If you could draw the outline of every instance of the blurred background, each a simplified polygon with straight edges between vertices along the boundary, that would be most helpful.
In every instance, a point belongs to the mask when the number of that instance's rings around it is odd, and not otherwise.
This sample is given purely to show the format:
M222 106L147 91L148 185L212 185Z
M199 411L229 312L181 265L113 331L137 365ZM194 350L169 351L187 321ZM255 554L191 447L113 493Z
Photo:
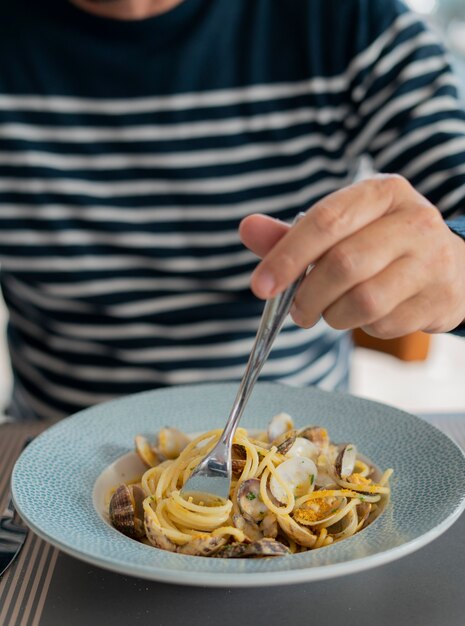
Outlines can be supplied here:
M442 411L461 412L465 411L465 387L463 383L465 370L465 340L449 334L430 336L419 335L400 341L375 346L377 350L361 346L371 343L364 337L357 337L358 345L355 349L351 373L351 393L391 404L412 412L429 412ZM465 0L406 0L408 5L423 16L440 34L451 54L451 59L456 71L465 104ZM6 321L5 310L0 298L0 409L6 403L11 383L11 377L5 339L4 328Z
M462 93L465 98L465 0L405 0L411 9L422 15L441 35L451 53L452 60L454 65L462 87Z

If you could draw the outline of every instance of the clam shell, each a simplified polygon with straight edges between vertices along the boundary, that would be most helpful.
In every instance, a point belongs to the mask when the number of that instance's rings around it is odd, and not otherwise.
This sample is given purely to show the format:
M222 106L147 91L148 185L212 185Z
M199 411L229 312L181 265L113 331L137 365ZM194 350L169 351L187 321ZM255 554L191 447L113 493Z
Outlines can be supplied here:
M315 463L320 453L319 448L312 442L307 438L296 436L292 445L285 454L290 458L297 457L304 457L312 459Z
M222 548L214 555L218 558L240 558L246 556L247 548L249 544L236 542L227 545Z
M247 519L243 516L239 514L235 514L233 517L233 522L234 526L243 532L249 541L255 541L259 540L263 538L263 534L260 529L258 525L251 519Z
M144 524L147 537L150 542L154 547L165 550L173 552L177 552L177 545L164 535L162 528L155 524L153 518L146 513L144 517Z
M358 523L357 515L354 509L351 509L348 513L341 521L343 528L340 532L336 533L332 533L334 541L344 539L345 537L353 535L356 531Z
M236 444L232 444L232 470L233 474L238 475L242 474L243 471L246 464L246 460L247 454L245 449L242 445Z
M271 420L268 427L268 439L270 442L276 439L283 434L287 432L293 428L294 424L292 417L286 413L282 412L274 416Z
M227 539L224 537L218 537L210 535L199 535L187 543L177 548L177 552L181 554L193 556L212 556L221 548L226 544Z
M178 457L184 449L190 442L189 437L181 431L175 428L166 427L160 430L158 434L158 449L165 459L174 459Z
M150 468L155 466L159 464L161 460L154 449L149 442L145 437L141 435L137 435L135 438L135 449L139 457L146 466Z
M341 449L335 460L335 470L338 477L344 479L348 477L353 473L355 465L357 452L355 445L351 444L345 444Z
M299 545L309 548L313 547L317 540L317 536L313 534L307 529L302 527L289 516L278 516L277 520L279 525L284 532L288 536Z
M317 468L314 462L307 458L295 457L287 460L277 466L276 472L282 480L297 497L309 493L314 489L315 481L317 474ZM276 478L272 476L269 483L271 491L276 499L281 503L286 503L286 492Z
M371 504L367 502L362 502L356 506L356 511L358 518L358 529L360 530L365 527L370 513L372 508Z
M260 491L260 480L255 478L244 481L240 486L237 495L237 501L242 514L249 519L255 522L261 521L264 517L268 510L261 498Z
M245 460L237 459L232 459L232 466L231 464L232 469L232 473L237 476L240 476L245 468L246 462Z
M282 556L290 554L289 549L281 543L274 539L264 538L248 544L238 543L228 544L215 556L223 558L242 558L259 557Z
M277 518L275 514L271 511L268 511L264 518L259 527L265 538L276 538L278 533L278 529Z
M276 446L277 452L284 455L291 449L294 444L296 440L297 435L297 431L292 429L282 434L271 442L271 446Z
M142 502L145 496L143 490L138 486L133 485L129 486L123 483L115 491L110 501L109 508L110 521L115 528L127 536L137 539L142 538L144 534Z
M298 431L298 436L302 437L307 439L316 445L322 452L326 452L329 446L330 441L327 429L317 426L308 426Z
M305 513L311 503L316 503L316 500L308 502L293 511L293 518L299 525L308 526L317 526L321 524L325 524L333 518L337 516L341 509L347 505L347 498L343 497L338 497L334 503L330 505L325 505L320 513L320 517L316 512L314 513L315 519L310 519ZM311 517L313 517L312 513Z

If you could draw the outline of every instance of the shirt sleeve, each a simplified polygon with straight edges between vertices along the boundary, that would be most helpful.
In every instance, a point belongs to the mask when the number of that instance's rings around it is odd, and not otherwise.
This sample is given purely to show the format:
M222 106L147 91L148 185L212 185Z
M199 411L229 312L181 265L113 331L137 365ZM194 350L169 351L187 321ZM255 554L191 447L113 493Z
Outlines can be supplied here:
M354 113L346 122L351 133L351 150L354 157L365 154L370 156L377 171L402 174L416 189L438 207L450 228L465 240L465 111L448 55L439 38L423 21L398 0L360 0L359 9L365 22L365 31L370 40L364 53L363 70L354 76L351 92ZM465 325L453 331L465 337Z
M465 111L458 92L457 80L452 71L448 55L436 34L398 0L360 0L360 9L367 24L365 31L372 34L360 64L364 67L354 78L351 87L353 113L346 122L351 134L351 150L354 155L369 154L377 171L399 173L407 178L415 188L440 209L446 219L465 214Z

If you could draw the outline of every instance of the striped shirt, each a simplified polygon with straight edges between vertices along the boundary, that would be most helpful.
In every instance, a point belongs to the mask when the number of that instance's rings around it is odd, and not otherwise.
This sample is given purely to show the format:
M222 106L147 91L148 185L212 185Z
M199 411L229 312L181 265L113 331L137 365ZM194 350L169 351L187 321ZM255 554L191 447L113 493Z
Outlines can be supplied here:
M241 377L264 304L249 291L249 278L258 260L239 242L239 220L258 211L286 220L349 182L359 156L369 155L377 170L402 173L448 217L458 220L465 205L465 117L446 55L434 35L398 0L186 0L163 16L130 22L94 17L64 0L0 0L0 233L1 283L9 314L8 338L14 375L14 391L9 411L16 419L66 416L76 410L118 396L161 386L208 381L236 380ZM350 344L346 334L334 331L322 321L307 331L287 321L261 377L295 385L318 384L329 390L346 384Z

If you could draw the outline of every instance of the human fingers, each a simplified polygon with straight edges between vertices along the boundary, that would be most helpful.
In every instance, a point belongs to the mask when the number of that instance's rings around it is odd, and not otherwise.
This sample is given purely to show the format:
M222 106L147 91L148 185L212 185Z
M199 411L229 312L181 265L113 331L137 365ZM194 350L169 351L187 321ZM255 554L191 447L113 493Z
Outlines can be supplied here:
M424 330L425 311L431 306L430 300L423 291L422 293L412 297L403 302L393 309L390 313L370 324L363 325L361 328L368 334L379 339L387 340L407 335L420 330Z
M300 221L292 228L273 246L253 273L251 281L251 288L257 296L263 298L273 297L285 289L290 284L311 264L315 263L322 255L341 241L404 203L414 191L407 181L398 176L378 176L368 181L364 181L333 193L314 205Z
M404 302L410 300L422 292L427 282L427 278L420 262L414 257L406 256L396 260L390 265L378 274L366 281L357 285L332 304L323 312L323 316L329 325L337 329L351 329L375 324L387 316ZM420 328L427 318L428 311L422 311L417 319ZM409 331L401 326L396 330L398 337Z
M317 322L323 312L352 288L378 274L397 259L405 254L418 235L407 215L400 216L396 213L389 213L339 243L322 256L302 284L296 296L292 313L294 318L299 320L306 328Z

